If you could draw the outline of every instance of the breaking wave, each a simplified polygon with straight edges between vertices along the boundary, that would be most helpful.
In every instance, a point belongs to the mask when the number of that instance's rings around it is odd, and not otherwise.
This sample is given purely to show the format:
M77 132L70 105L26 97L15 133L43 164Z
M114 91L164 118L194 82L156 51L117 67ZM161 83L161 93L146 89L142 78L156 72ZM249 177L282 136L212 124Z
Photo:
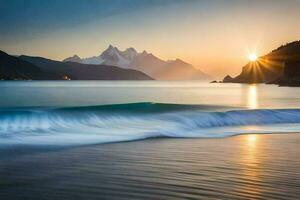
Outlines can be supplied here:
M300 132L300 109L271 109L249 110L238 110L230 108L223 108L211 106L199 106L149 103L136 103L132 104L128 104L104 106L81 107L65 108L28 108L4 109L0 110L0 144L8 144L13 145L17 144L42 145L79 145L129 141L158 137L203 138L212 138L232 136L237 134L258 133L277 133Z

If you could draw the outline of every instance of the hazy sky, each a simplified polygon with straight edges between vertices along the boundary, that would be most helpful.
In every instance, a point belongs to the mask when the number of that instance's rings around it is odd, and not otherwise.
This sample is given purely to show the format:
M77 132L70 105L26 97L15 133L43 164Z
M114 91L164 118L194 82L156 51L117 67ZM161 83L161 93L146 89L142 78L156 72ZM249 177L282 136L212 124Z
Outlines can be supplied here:
M300 39L300 0L0 0L0 49L12 54L37 55L59 60L74 54L84 57L98 55L110 44L118 47L122 50L128 47L134 47L139 51L146 50L163 59L171 59L180 58L209 73L221 76L228 73L233 75L238 73L243 65L247 62L247 55L252 51L259 55L267 53L278 46L287 42Z

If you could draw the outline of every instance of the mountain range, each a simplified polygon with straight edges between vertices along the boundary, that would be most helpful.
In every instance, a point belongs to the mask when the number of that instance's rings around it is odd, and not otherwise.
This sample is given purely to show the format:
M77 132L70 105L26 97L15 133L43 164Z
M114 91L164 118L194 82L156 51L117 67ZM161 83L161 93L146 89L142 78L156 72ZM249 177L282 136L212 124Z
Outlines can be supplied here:
M292 86L300 86L300 41L293 41L295 42L288 43L277 48L266 55L259 57L256 61L250 62L242 68L242 72L237 76L233 78L228 75L223 79L223 82L238 83L267 83L283 85Z
M165 61L145 51L139 53L133 48L129 48L124 51L121 51L117 48L110 45L107 49L98 56L83 59L76 55L61 61L52 60L47 58L23 55L19 56L12 56L0 50L0 80L154 80L208 80L210 77L194 67L190 64L179 59L173 60Z
M194 66L179 59L173 60L165 61L155 56L151 53L144 51L139 53L132 47L122 51L116 47L110 46L98 56L94 56L89 58L81 58L77 55L64 59L63 62L73 62L85 64L108 65L120 67L126 69L134 69L142 72L152 77L157 80L208 80L212 78L200 70L195 68Z
M103 65L92 65L69 62L64 62L52 60L45 58L40 57L24 56L26 55L18 56L12 56L0 50L0 80L153 80L152 78L145 74L136 70L119 68L119 67Z

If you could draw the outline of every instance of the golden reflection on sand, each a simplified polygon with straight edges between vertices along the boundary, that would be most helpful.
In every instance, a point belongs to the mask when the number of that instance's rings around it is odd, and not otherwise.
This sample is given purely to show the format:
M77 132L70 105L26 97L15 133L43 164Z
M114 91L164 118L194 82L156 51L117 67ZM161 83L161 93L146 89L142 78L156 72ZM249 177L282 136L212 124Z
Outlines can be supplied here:
M248 144L251 145L255 145L256 144L257 136L255 135L249 135L247 136Z
M259 196L260 192L261 194L261 190L258 185L257 187L257 182L261 182L260 171L261 160L260 153L259 142L260 135L259 135L249 134L251 135L246 135L241 142L243 142L244 143L242 147L241 158L241 163L243 166L243 179L248 181L249 183L246 187L240 188L241 192L250 193L255 197L255 196Z
M244 151L243 155L245 156L244 159L245 157L244 161L246 166L253 167L257 166L259 164L258 159L257 157L259 152L258 151L257 147L259 140L258 142L258 137L257 135L253 135L251 134L246 136L245 146L243 151Z

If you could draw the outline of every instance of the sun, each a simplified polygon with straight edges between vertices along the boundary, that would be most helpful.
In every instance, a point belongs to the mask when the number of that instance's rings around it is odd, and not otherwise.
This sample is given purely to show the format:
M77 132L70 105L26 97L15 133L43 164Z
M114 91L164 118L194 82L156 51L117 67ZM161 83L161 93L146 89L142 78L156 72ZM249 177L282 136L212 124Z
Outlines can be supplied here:
M251 62L252 62L256 61L258 57L257 58L256 54L252 53L254 54L250 54L248 57Z

